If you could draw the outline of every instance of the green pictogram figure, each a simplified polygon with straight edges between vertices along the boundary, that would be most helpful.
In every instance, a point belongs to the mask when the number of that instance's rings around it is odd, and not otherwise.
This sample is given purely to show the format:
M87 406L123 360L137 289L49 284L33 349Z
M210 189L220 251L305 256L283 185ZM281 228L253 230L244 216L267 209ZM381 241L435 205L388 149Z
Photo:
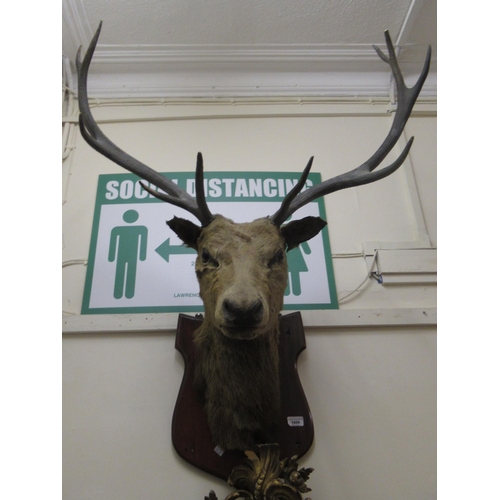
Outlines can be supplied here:
M130 226L118 226L112 229L111 234L108 258L109 262L114 262L116 259L116 268L114 288L114 298L121 299L125 291L125 298L133 298L135 291L135 287L138 257L143 262L146 258L148 229L144 226ZM134 210L128 210L123 215L123 219L127 224L132 224L138 220L139 216L138 212Z
M297 296L301 295L300 273L309 271L302 252L308 255L312 252L307 241L288 252L287 256L289 275L289 279L287 287L285 291L285 296L290 295L290 280L293 295Z

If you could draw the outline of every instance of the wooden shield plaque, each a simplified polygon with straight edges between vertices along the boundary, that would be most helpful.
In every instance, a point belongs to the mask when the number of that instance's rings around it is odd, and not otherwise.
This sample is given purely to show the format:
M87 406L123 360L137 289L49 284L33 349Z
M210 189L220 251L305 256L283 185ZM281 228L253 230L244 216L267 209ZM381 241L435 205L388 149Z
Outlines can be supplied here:
M243 452L222 450L212 441L207 421L200 398L193 388L193 383L196 359L196 353L193 342L194 331L201 325L202 318L179 314L175 348L182 354L185 364L185 370L173 415L172 428L172 439L175 450L187 462L204 471L226 480L234 467L240 465L245 456ZM271 442L279 443L282 458L304 455L312 445L314 434L312 418L306 398L299 379L296 364L298 356L306 347L302 321L300 311L280 317L279 354L280 358L281 414L279 426L273 434Z

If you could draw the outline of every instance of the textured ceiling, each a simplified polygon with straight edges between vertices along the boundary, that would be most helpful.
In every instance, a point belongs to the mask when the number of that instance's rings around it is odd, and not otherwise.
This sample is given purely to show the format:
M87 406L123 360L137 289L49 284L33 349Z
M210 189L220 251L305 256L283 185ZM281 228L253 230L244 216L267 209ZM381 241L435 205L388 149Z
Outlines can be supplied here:
M89 90L97 96L250 95L297 94L322 95L356 95L383 92L381 73L385 72L370 44L384 45L383 31L389 28L394 42L403 48L401 55L410 72L416 72L425 55L426 45L431 44L433 48L433 72L437 61L436 23L436 0L286 0L274 1L252 0L76 0L63 0L63 54L73 61L79 45L87 46L99 21L103 20L103 28L92 66ZM435 82L431 80L427 87L427 94L435 94Z

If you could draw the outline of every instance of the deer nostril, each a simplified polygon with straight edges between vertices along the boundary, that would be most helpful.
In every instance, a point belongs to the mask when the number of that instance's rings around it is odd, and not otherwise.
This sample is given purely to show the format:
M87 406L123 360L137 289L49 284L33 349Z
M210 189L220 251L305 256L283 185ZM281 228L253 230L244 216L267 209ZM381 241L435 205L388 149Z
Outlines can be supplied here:
M237 304L229 299L225 299L223 302L223 308L225 320L228 322L238 326L248 325L252 325L260 322L263 316L263 309L264 309L262 301L259 299L254 302L249 306Z
M225 299L223 302L223 309L226 316L227 317L233 316L237 313L237 309L236 305L232 303L229 299Z
M261 300L257 300L249 309L249 313L260 320L262 316L263 310L263 305Z

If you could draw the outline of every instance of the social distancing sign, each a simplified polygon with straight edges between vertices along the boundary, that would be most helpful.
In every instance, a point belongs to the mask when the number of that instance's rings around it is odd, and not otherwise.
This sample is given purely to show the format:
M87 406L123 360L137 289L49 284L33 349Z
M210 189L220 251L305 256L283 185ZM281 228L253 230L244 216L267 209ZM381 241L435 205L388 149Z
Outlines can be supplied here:
M203 306L195 273L196 251L186 247L165 222L176 216L185 218L199 224L196 218L184 210L159 200L143 189L137 176L130 174L108 174L99 177L82 310L82 314L106 314L160 312L203 312ZM298 181L298 173L268 172L205 172L205 191L210 210L213 214L220 214L237 222L247 222L274 214L278 209L284 197ZM285 295L285 310L313 309L336 309L338 306L328 234L326 227L317 236L288 252L289 280ZM295 220L308 216L319 216L326 220L323 198L321 198L296 211L289 220ZM194 196L194 172L169 174L170 179ZM320 173L309 174L305 190L321 181Z

